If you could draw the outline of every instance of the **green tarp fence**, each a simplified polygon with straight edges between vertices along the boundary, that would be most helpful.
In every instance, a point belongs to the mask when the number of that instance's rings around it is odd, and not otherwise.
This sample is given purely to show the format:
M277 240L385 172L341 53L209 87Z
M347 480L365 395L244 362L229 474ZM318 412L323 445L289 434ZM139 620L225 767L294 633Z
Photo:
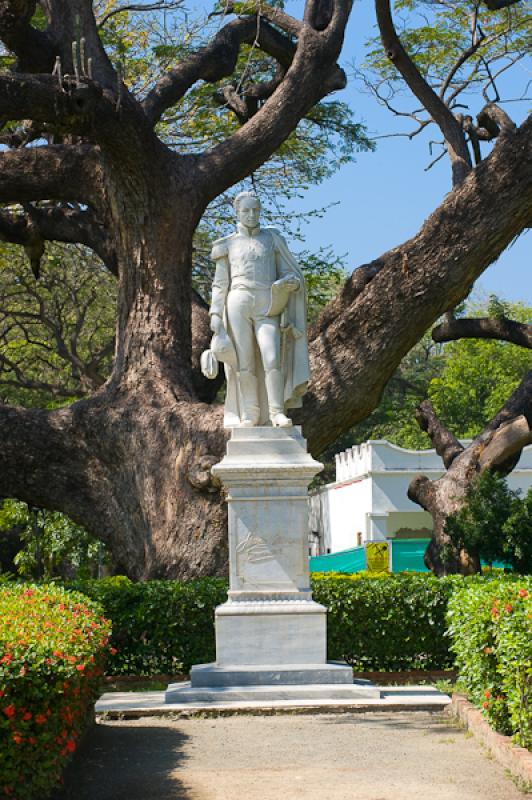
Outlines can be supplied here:
M426 548L430 539L403 539L401 540L387 540L391 550L392 573L396 573L405 571L428 572L423 560ZM358 572L366 569L366 559L364 545L355 548L331 554L310 558L309 568L311 572L336 572L349 574ZM500 562L494 562L492 566L496 568L504 568L508 566ZM485 562L481 562L484 567Z
M310 572L328 572L330 571L348 573L353 573L366 569L365 548L362 546L332 554L315 557L311 557L309 566Z

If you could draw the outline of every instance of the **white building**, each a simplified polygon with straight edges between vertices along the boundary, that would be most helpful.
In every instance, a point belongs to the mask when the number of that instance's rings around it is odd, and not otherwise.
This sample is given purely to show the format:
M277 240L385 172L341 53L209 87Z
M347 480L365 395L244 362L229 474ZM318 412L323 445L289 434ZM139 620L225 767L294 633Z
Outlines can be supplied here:
M419 451L404 449L384 440L367 442L336 455L336 481L310 493L311 555L339 552L373 541L407 538L429 538L432 530L432 519L430 514L408 499L407 490L413 477L422 473L432 480L439 478L445 471L441 460L434 450ZM507 480L511 490L521 489L525 494L532 485L532 444L524 449L520 461Z

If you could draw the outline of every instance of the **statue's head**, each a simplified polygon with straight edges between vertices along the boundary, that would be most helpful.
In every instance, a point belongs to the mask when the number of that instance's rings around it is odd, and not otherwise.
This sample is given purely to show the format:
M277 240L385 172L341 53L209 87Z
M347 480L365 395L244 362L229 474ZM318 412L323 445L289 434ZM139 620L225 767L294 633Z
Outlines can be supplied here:
M234 202L234 206L239 222L248 228L254 228L258 226L260 216L261 204L259 198L253 192L245 191L238 194Z

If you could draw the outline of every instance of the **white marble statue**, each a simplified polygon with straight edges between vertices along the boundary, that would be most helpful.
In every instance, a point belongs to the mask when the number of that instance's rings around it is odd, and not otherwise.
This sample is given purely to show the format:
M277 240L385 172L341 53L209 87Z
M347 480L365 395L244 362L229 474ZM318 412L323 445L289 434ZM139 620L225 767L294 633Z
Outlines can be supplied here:
M278 231L271 227L259 227L260 201L252 192L241 192L234 203L238 221L235 233L215 241L211 254L216 266L210 313L213 336L211 348L202 355L202 370L207 377L216 377L218 360L224 362L227 385L224 422L225 427L250 427L271 424L275 427L286 427L292 424L285 412L286 408L300 407L309 379L308 346L306 332L306 291L302 271Z

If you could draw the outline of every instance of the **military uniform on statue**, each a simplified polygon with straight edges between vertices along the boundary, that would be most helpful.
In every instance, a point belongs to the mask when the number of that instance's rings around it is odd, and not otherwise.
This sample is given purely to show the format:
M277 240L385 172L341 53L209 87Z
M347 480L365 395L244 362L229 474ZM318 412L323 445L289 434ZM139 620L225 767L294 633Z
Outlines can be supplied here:
M235 206L239 221L236 232L215 242L212 251L212 257L216 264L210 311L212 329L214 333L210 356L224 362L227 386L224 421L225 427L267 425L286 427L292 424L284 412L287 408L300 407L309 379L308 350L306 332L306 292L303 274L281 235L274 228L259 228L260 203L254 193L244 192L236 197Z

